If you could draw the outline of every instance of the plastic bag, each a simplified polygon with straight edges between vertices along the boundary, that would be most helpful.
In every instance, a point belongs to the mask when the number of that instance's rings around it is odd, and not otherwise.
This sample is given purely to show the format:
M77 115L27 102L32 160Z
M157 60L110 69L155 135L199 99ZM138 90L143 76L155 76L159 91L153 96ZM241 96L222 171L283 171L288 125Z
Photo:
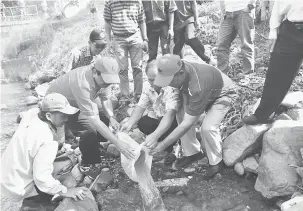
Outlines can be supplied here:
M121 153L121 163L123 168L126 173L133 181L138 182L143 204L144 210L149 211L155 210L162 211L166 210L160 193L156 186L150 173L151 172L152 158L149 154L147 148L140 145L135 141L127 134L122 132L118 132L117 135L120 140L127 143L135 148L135 159L129 160Z

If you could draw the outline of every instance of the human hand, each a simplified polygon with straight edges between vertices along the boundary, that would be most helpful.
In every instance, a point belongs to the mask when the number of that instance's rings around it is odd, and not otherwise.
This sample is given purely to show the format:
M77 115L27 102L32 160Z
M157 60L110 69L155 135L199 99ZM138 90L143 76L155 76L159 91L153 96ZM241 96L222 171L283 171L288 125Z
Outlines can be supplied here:
M71 53L73 57L73 61L77 62L80 58L81 54L80 50L77 48L73 48L71 52Z
M154 156L163 152L164 151L166 147L165 146L162 142L158 143L157 143L156 147L149 152L150 155Z
M120 141L118 147L117 145L117 149L128 159L131 160L135 158L135 149L133 148L128 144L122 141Z
M142 44L142 48L144 52L145 50L145 53L148 49L148 43L145 39Z
M174 31L171 27L168 31L168 39L173 39L174 35Z
M270 30L269 37L268 46L269 44L270 53L273 52L274 47L278 36L278 30L276 29L272 30Z
M131 124L127 121L125 122L120 126L120 130L122 131L129 132L131 130L132 126L132 124Z
M145 146L149 149L151 150L157 146L158 139L159 139L156 135L152 133L153 134L148 135L146 138L144 143L142 144Z
M64 197L73 198L75 201L82 200L85 198L88 193L88 188L84 187L77 187L73 188L67 188L67 193L63 195Z
M110 119L110 124L114 130L118 130L120 127L120 125L114 117L110 117L109 121Z

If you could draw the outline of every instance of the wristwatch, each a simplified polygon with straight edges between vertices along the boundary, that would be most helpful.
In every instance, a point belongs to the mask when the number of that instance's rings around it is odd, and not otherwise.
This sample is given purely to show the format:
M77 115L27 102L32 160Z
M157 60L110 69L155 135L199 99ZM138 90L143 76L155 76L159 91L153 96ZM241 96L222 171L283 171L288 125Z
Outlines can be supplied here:
M250 9L248 10L252 10L256 7L252 4L248 4L247 7Z

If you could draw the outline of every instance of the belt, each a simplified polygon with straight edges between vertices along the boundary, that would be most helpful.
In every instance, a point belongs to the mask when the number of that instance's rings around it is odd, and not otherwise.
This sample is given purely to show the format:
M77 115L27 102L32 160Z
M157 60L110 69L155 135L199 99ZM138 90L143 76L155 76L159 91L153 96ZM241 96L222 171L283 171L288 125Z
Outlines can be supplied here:
M120 35L114 34L114 36L121 37L125 37L123 38L128 37L129 37L135 34L136 32L132 33L127 33Z

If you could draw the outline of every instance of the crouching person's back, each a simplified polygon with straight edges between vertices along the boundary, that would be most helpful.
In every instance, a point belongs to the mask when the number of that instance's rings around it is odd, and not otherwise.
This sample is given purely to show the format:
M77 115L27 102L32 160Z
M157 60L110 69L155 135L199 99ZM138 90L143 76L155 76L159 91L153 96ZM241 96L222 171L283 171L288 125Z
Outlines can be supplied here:
M78 109L71 106L63 95L55 93L51 93L45 97L40 108L32 111L30 116L24 121L22 121L8 145L1 158L1 196L17 200L23 200L21 210L55 210L59 203L52 203L53 196L60 196L64 198L70 198L84 202L91 194L87 188L79 187L80 188L68 187L64 181L69 179L67 177L61 178L57 175L53 175L53 171L56 166L55 160L58 149L58 142L54 140L54 135L58 127L63 126L67 120L69 115L77 113ZM93 202L92 207L96 207L92 210L98 210L95 202L90 198L89 204Z

